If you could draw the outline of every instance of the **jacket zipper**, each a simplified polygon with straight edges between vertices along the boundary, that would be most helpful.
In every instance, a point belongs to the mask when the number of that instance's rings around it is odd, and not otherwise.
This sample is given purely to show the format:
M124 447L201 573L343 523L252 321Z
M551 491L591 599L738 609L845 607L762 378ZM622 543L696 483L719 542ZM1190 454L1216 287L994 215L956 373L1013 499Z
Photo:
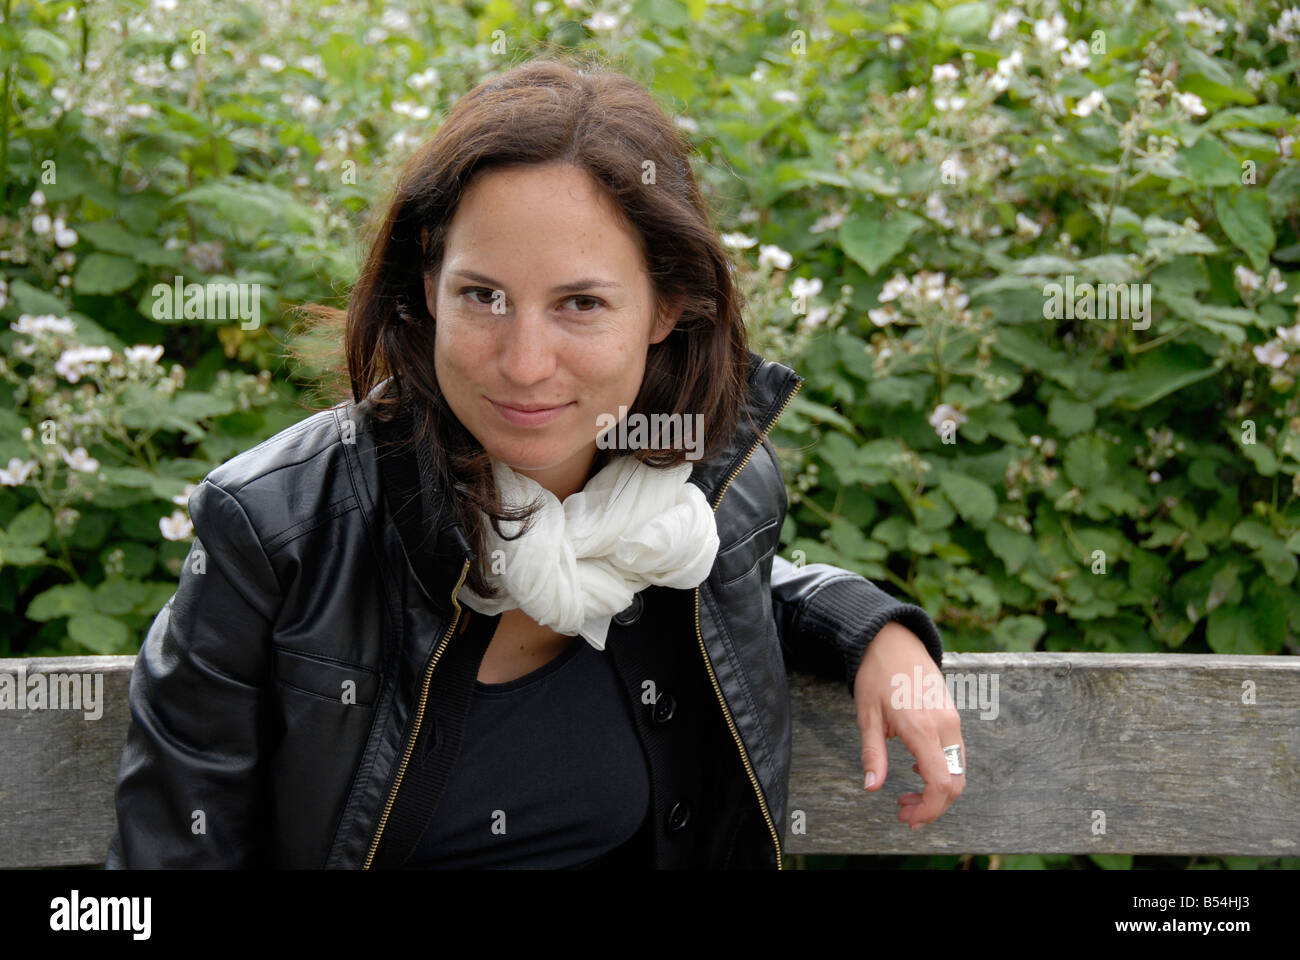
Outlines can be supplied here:
M711 682L747 774L758 800L759 806L769 830L776 852L776 862L778 870L783 868L780 838L763 797L761 789L718 683L702 637L699 613L699 586L694 589L694 608L695 628L700 648ZM732 480L741 472L785 409L802 387L804 381L800 381L765 427L738 467L726 480L713 505L715 514Z
M362 869L367 870L371 865L413 749L418 737L426 704L432 672L445 649L458 623L462 610L457 600L457 596L466 578L470 563L467 558L451 597L454 613L452 621L430 660L424 675L423 684L415 716L414 727L405 749L391 790Z

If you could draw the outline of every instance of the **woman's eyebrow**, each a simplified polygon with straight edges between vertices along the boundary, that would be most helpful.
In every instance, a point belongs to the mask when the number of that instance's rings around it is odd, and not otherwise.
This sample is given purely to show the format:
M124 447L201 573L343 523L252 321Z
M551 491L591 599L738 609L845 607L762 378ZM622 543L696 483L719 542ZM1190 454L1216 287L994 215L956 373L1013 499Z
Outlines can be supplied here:
M622 284L600 278L583 278L572 282L556 286L551 289L550 293L562 293L577 292L585 289L598 288L621 288ZM503 285L488 276L469 270L452 271L451 275L487 285L494 289L504 289Z

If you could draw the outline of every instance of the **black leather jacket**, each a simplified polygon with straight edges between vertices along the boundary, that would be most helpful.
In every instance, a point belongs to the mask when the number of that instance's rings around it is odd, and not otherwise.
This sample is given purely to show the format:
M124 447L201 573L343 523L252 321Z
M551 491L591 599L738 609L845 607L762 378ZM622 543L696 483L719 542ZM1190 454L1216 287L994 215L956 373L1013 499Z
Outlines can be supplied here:
M311 416L212 470L189 498L196 538L174 594L153 622L134 666L129 693L132 717L116 790L117 827L109 846L106 867L361 868L400 865L401 850L385 858L386 831L421 805L419 764L441 741L434 719L454 658L447 654L474 614L456 601L473 556L441 490L429 490L437 534L416 565L399 529L375 450L376 425L366 397ZM788 500L781 472L766 434L803 382L791 369L751 353L749 409L762 434L742 423L724 454L695 462L691 476L715 510L720 546L711 575L692 592L653 587L636 597L658 613L641 624L642 640L665 630L682 656L666 685L701 691L720 735L700 740L704 768L735 772L710 783L694 831L725 831L725 839L703 836L673 853L668 840L690 817L664 783L655 783L657 866L780 868L786 828L791 726L787 670L804 670L844 682L849 693L867 643L891 619L912 628L940 664L943 644L923 609L897 601L857 574L823 563L795 566L776 554ZM612 623L606 652L627 648L618 666L632 698L641 692L649 669L636 655L635 616ZM672 750L648 744L649 730L674 712L663 697L642 707L637 724L658 771L672 769ZM668 649L662 637L642 649Z

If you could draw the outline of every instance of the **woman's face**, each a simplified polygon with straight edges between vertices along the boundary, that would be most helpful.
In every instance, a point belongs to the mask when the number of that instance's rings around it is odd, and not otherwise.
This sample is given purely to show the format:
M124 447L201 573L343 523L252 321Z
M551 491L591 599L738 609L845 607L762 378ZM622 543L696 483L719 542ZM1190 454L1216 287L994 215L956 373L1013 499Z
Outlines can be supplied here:
M451 410L491 456L538 482L561 500L584 486L604 424L597 418L633 404L641 387L648 347L667 337L680 311L655 324L651 283L634 233L619 220L614 208L578 168L549 164L490 171L473 180L451 220L441 270L424 278L428 307L435 320L435 371ZM520 414L518 408L550 408L540 413Z

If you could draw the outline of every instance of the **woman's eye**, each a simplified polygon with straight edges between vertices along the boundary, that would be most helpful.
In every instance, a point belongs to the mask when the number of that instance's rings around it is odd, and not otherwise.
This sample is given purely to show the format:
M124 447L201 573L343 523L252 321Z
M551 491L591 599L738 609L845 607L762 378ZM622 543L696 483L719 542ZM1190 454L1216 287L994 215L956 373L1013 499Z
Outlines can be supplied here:
M596 297L585 295L576 295L567 299L571 301L575 300L590 301L594 306L590 309L581 309L577 312L591 312L595 309L595 305L603 305L603 301Z
M496 292L487 288L477 287L468 287L459 291L462 296L469 295L473 304L480 306L490 306L495 302ZM588 295L575 295L567 298L565 302L582 301L589 305L585 307L575 307L576 312L583 313L592 312L597 308L605 305L604 301L599 298ZM487 300L474 299L477 294L487 294Z

